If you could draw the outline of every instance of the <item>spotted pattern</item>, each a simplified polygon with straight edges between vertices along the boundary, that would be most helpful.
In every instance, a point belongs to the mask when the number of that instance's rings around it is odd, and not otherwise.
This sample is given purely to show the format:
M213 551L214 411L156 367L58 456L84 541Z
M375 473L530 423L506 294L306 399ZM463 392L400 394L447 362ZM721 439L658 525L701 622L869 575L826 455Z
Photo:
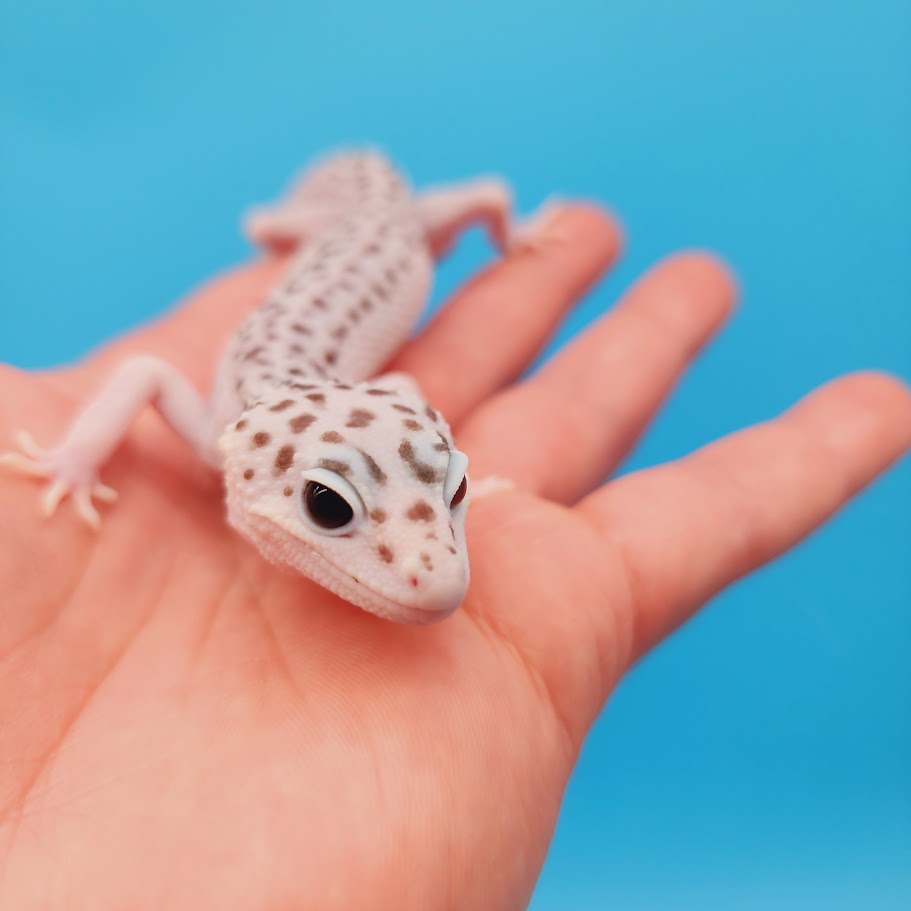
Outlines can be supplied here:
M393 551L386 544L381 544L377 547L377 551L381 559L388 564L392 563L394 559Z
M291 466L294 460L295 450L293 446L289 444L285 444L279 448L275 458L274 465L275 470L280 473L286 472Z
M330 459L319 459L319 466L335 473L345 476L351 473L351 468L348 463L340 460Z
M376 417L375 413L365 409L353 409L346 424L346 427L353 428L363 428L368 426Z
M336 444L343 443L344 439L341 434L336 431L328 431L323 433L320 438L323 442Z
M428 522L432 521L435 516L435 512L430 504L423 500L419 500L410 507L406 514L407 518L412 521L421 521Z
M437 482L438 478L438 472L434 467L425 463L418 459L412 443L408 440L403 439L400 444L398 451L401 458L408 466L412 473L417 479L426 484L433 484Z
M289 427L292 432L296 434L300 433L307 429L310 425L316 421L316 417L314 415L304 413L289 420Z
M387 476L372 456L363 450L358 450L364 461L372 479L379 484L385 484L387 480Z
M260 431L254 434L251 440L254 447L259 448L266 446L270 441L271 437L269 433Z

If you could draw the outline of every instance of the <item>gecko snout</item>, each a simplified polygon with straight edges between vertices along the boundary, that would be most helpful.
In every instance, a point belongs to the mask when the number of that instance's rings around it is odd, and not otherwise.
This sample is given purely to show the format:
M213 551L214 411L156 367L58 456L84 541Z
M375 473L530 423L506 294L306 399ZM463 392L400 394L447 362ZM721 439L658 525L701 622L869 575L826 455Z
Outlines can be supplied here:
M413 594L416 604L423 610L433 614L446 615L459 606L464 597L466 582L462 574L445 571L444 567L435 568L433 559L429 554L421 552L409 555L402 562L399 568L402 580Z

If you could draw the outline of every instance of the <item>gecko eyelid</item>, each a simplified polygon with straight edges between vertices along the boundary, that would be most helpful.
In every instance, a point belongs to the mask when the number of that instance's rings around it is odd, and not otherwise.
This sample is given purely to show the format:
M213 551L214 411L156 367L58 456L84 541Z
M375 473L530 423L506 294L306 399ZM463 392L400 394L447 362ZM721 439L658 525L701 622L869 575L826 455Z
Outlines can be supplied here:
M303 485L298 500L300 514L306 524L314 531L322 535L335 536L347 535L363 521L366 511L361 497L348 480L336 473L324 468L313 468L302 472Z

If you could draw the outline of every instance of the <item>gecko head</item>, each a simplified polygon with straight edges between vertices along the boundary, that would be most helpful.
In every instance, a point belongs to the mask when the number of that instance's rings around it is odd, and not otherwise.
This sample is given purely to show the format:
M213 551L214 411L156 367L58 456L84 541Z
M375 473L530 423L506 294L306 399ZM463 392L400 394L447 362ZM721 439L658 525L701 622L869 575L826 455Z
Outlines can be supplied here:
M450 430L438 413L416 395L363 384L354 387L329 383L295 390L294 395L256 404L224 432L219 444L224 457L229 521L271 561L292 567L352 603L387 619L414 624L433 622L451 614L463 600L469 579L464 528L468 503L467 456L453 448Z

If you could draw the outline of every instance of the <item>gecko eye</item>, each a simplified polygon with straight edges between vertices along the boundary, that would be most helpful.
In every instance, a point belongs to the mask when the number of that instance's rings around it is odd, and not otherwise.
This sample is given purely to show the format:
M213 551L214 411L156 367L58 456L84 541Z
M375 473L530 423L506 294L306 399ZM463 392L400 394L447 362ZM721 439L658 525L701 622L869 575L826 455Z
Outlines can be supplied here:
M453 509L459 505L464 499L467 492L467 476L463 475L461 482L449 504L449 508Z
M300 510L304 519L313 530L326 535L342 535L352 530L364 516L365 509L359 495L352 485L344 477L326 469L316 468L303 472L304 484L300 499Z
M449 509L454 510L464 501L467 494L468 486L466 472L468 460L465 454L457 450L452 450L450 454L450 460L444 484L443 495Z

